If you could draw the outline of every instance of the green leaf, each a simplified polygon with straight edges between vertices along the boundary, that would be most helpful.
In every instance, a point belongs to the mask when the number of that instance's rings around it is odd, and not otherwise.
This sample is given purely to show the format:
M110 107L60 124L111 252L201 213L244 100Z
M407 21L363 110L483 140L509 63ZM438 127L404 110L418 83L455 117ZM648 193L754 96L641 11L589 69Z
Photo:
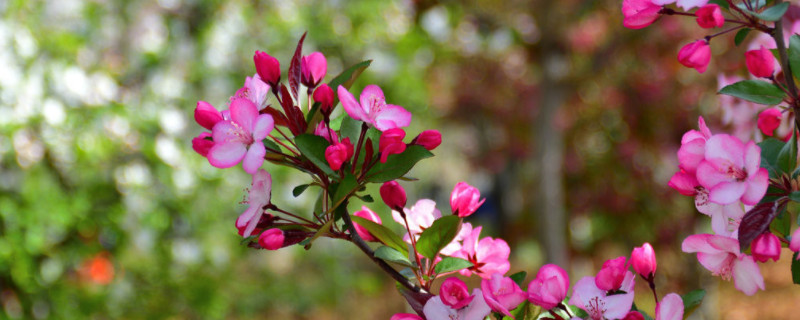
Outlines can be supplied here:
M685 294L681 296L684 306L684 319L688 317L693 311L697 309L701 303L706 294L705 290L701 289L697 289Z
M374 251L374 256L383 260L391 262L412 268L416 268L408 259L406 255L404 255L400 252L393 248L386 246L381 246Z
M336 190L332 199L334 206L338 206L339 203L344 200L357 190L360 187L356 181L356 177L348 172L339 184Z
M795 252L792 257L792 266L791 264L792 279L794 284L800 284L800 261L796 260L798 259L798 254L799 253Z
M390 247L400 252L405 256L408 256L408 246L402 239L389 229L380 224L373 222L373 221L356 216L351 216L354 223L357 223L385 245Z
M800 37L796 34L791 36L789 44L788 53L788 59L792 70L792 74L795 78L800 79Z
M784 146L782 141L773 138L769 138L757 144L761 150L761 162L760 166L768 170L769 176L771 178L779 178L783 173L778 165L778 158L780 153Z
M403 153L396 155L390 155L386 163L377 163L367 174L366 180L370 182L376 182L380 183L396 179L404 175L419 161L425 158L431 157L434 155L421 146L415 145L410 145Z
M329 86L336 92L339 85L341 85L348 89L350 88L357 78L366 68L370 66L372 60L366 60L352 66L348 68L343 71L337 76L329 82ZM334 106L336 103L334 101Z
M758 10L766 5L766 0L758 0L754 2L751 0L749 1L752 5L754 10ZM743 2L741 2L736 4L736 6L743 10L747 12L752 13L752 11L749 11L746 4Z
M735 45L738 46L744 41L752 29L748 28L743 28L737 32L734 39L735 41Z
M515 273L510 276L509 277L522 288L524 288L524 282L527 275L528 274L524 271L520 271L520 272Z
M417 249L421 255L432 260L435 259L440 250L449 244L454 239L457 234L461 224L460 217L451 215L436 219L431 226L424 230L417 241Z
M295 142L300 152L314 164L328 175L336 175L336 173L329 167L325 158L325 150L330 144L328 141L321 137L310 134L303 134L295 137Z
M637 307L635 303L633 303L632 306L631 310L633 311L637 311L643 316L645 320L654 320L651 316Z
M292 193L294 197L297 197L303 193L310 185L311 184L302 184L304 185L299 185L294 188L293 187Z
M796 163L797 155L797 139L796 134L793 133L791 138L788 142L784 144L779 153L777 159L777 164L778 168L782 170L782 173L788 173L793 171L797 167Z
M269 149L271 149L277 151L282 151L281 147L276 143L273 141L269 139L264 139L263 142L264 146ZM269 153L270 151L268 150L267 152Z
M762 20L767 21L777 21L781 19L787 10L789 6L789 2L784 2L766 9L759 13L751 12L754 16Z
M340 139L350 138L351 143L355 146L358 141L363 122L354 119L350 117L345 114L345 118L341 120L340 135Z
M436 264L434 270L436 274L439 274L456 271L474 266L472 263L466 260L460 258L450 257L444 257L440 262Z
M789 197L792 201L800 203L800 191L793 191L789 196Z
M361 195L356 195L359 199L363 201L363 202L370 203L374 202L374 200L372 196L371 195L367 195L359 196Z
M332 220L329 220L310 238L308 243L304 245L305 250L309 250L311 247L314 241L322 235L330 231L331 228L334 221L334 219L330 219Z
M726 0L709 0L708 3L709 4L716 4L720 6L722 8L726 10L729 10L729 5Z
M770 230L778 233L784 236L790 235L792 222L791 215L785 209L774 219L770 225Z
M240 245L247 245L257 239L260 236L257 234L253 235L251 235L245 238L244 238L240 241Z
M540 314L547 310L542 310L542 308L533 304L526 300L514 309L509 311L514 318L506 316L501 317L504 320L510 320L514 319L519 320L533 320L538 318Z
M745 100L766 105L775 105L782 102L785 94L780 88L768 82L759 80L743 80L724 87L718 93L736 97Z

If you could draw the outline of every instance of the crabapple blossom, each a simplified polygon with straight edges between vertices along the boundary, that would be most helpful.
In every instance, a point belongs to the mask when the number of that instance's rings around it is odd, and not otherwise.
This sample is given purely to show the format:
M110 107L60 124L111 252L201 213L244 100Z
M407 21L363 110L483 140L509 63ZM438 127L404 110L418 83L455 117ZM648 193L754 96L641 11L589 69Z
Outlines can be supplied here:
M564 269L554 264L546 264L539 269L535 279L530 282L528 286L528 299L531 303L542 307L547 310L553 309L557 306L566 298L570 283L568 275Z
M209 103L204 101L198 101L194 113L194 117L197 123L208 130L212 130L215 124L223 120L222 114L215 108Z
M339 139L338 135L335 130L329 129L328 126L327 127L323 121L319 122L314 132L315 135L325 138L328 142L332 144L336 143Z
M737 138L726 134L718 134L713 136L706 142L705 151L705 160L698 165L697 172L698 182L709 191L708 198L711 202L724 205L733 203L740 199L744 204L751 205L757 204L765 194L768 184L768 173L766 169L760 167L760 149L754 142L750 141L746 145Z
M595 285L599 288L606 291L613 291L619 289L625 277L627 270L626 257L623 256L605 261L601 269L597 274L595 278Z
M652 246L648 243L644 243L641 247L634 248L631 254L630 264L631 264L635 272L646 279L652 279L657 267L656 257Z
M240 88L235 94L234 98L244 98L249 100L253 102L257 107L260 111L265 106L264 102L266 101L267 95L271 87L263 81L261 80L260 75L256 74L252 77L246 77L245 83L244 87Z
M369 220L378 224L382 224L380 217L366 206L362 206L362 210L353 213L353 215ZM354 222L354 227L358 235L364 240L373 242L378 241L370 232L358 224Z
M764 290L764 280L756 263L753 257L741 253L739 247L739 241L736 239L718 235L704 234L697 234L687 237L682 244L682 251L689 253L697 253L697 257L699 262L714 275L719 276L726 280L734 279L734 283L736 288L746 294L751 295L755 294L758 289Z
M526 300L527 294L509 277L503 277L499 272L491 275L491 279L483 279L481 282L481 289L487 304L491 307L493 311L499 312L507 316L511 317L510 310L515 309L518 305Z
M800 228L796 228L793 232L791 236L791 240L789 244L789 249L793 251L794 252L800 252ZM800 255L798 257L800 260Z
M491 309L486 302L480 289L475 288L472 293L472 297L474 297L469 305L459 309L455 309L448 306L443 302L441 296L435 296L429 299L423 308L423 312L426 318L431 320L436 319L461 320L483 320L491 311Z
M323 54L319 52L314 52L301 58L301 83L310 88L316 87L326 75L327 69L327 61Z
M394 210L398 211L402 211L407 201L406 193L402 186L396 181L392 180L383 183L379 190L383 201L388 206Z
M240 224L246 227L241 236L246 237L250 236L258 223L264 211L264 207L270 203L272 182L271 176L265 169L259 169L253 176L251 185L246 202L249 206L239 217L237 220L237 228Z
M639 312L637 311L630 311L620 320L645 320L644 316Z
M409 209L404 208L402 213L393 209L392 214L395 221L405 227L404 215L408 223L409 230L415 237L415 239L421 234L423 230L431 226L435 220L441 217L441 212L436 208L436 204L433 200L427 199L420 199ZM410 243L410 238L405 240ZM409 236L407 233L404 238Z
M455 186L451 194L450 201L451 207L453 214L463 218L469 216L477 210L485 201L485 199L480 199L480 191L476 188L464 182L458 182Z
M656 316L655 320L682 320L684 312L684 304L682 298L677 294L673 293L669 293L663 297L661 301L657 304L656 309Z
M423 146L427 150L432 151L441 144L442 140L441 133L437 130L425 130L420 133L417 137L412 140L411 144Z
M652 0L653 3L659 5L665 5L675 3L684 10L687 11L695 7L701 7L707 4L708 0L656 0Z
M689 196L695 196L695 207L702 213L711 217L712 221L712 230L718 234L731 237L735 237L738 233L738 227L745 212L740 202L735 202L730 204L722 205L709 201L708 196L709 193L707 189L700 185L695 176L687 173L683 170L679 170L670 180L668 185L677 190L682 194Z
M766 262L770 259L777 262L780 257L781 249L781 243L779 238L771 232L765 232L754 239L751 245L751 252L754 259L759 262Z
M279 249L283 246L285 237L284 238L284 233L282 230L275 228L271 228L261 233L258 239L258 242L260 246L268 250L275 250Z
M406 134L404 130L400 128L391 128L393 129L388 129L382 132L379 141L379 151L381 155L380 160L381 163L385 163L387 161L390 154L399 154L406 150L406 144L402 141Z
M773 75L775 68L775 59L771 51L762 45L759 49L747 51L745 54L745 62L748 70L754 77L769 77Z
M699 131L693 129L687 132L682 136L681 143L681 147L678 152L679 167L688 174L693 177L694 177L698 164L705 158L705 143L712 135L703 118L699 116L698 121L698 125Z
M782 113L779 108L768 108L759 113L758 118L757 125L763 134L767 136L773 136L775 130L780 126Z
M276 85L279 83L281 75L280 65L279 61L275 58L261 51L255 51L254 57L254 61L257 72L261 79L263 81L270 85L271 87L276 88Z
M470 295L466 284L461 280L455 277L450 277L443 281L440 287L439 296L444 304L454 309L460 309L468 305L475 297L474 295Z
M689 44L688 44L681 48L678 54L678 59L680 63L687 67L696 69L700 73L704 73L706 70L711 58L711 53L709 45L706 40L698 40Z
M313 96L314 101L320 103L320 110L323 114L330 115L333 108L334 94L333 90L326 84L323 83L314 91Z
M659 18L662 7L663 6L655 4L650 0L623 0L622 5L622 12L624 17L623 26L630 29L640 29L648 26L654 22Z
M411 119L411 113L400 106L386 104L385 98L381 89L375 85L369 85L365 87L360 96L360 103L356 101L353 95L348 92L346 88L340 85L337 90L339 98L343 107L350 117L356 120L362 121L371 125L380 131L384 131L389 129L409 126Z
M274 123L272 116L268 114L259 114L255 104L248 99L237 98L232 101L230 107L231 120L223 120L216 123L212 130L214 145L209 151L207 157L211 165L220 168L229 168L243 161L243 169L250 174L254 174L263 163L266 150L262 142L273 129Z
M212 138L212 134L209 132L203 132L196 137L192 139L192 146L195 151L199 154L206 158L208 151L215 145Z
M340 169L343 163L347 162L353 155L354 151L354 147L350 141L349 136L340 142L337 142L327 147L325 151L325 157L331 168L336 171Z
M720 27L724 25L724 17L722 14L721 8L716 4L708 4L698 9L695 13L697 17L696 16L696 21L699 26L703 28L711 28Z
M398 313L393 315L390 319L391 320L424 320L423 318L415 314L405 313Z
M620 288L625 293L609 294L595 285L595 277L588 276L583 278L576 283L569 304L579 307L589 314L589 318L593 320L608 319L617 319L625 317L631 309L633 303L635 278L634 274L627 270Z
M510 264L508 260L510 253L510 249L508 245L504 240L487 237L478 240L482 227L479 226L474 228L470 234L464 237L461 250L452 254L453 257L461 258L471 262L473 266L458 271L464 276L470 276L473 272L478 274L482 279L489 279L493 273L505 274L510 268Z

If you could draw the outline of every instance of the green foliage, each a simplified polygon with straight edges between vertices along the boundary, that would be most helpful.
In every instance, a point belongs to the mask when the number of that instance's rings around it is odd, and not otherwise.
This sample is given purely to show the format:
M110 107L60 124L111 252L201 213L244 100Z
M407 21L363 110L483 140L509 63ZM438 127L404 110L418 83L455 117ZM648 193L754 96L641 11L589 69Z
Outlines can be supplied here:
M775 105L781 103L785 97L785 93L780 88L773 84L762 80L743 80L724 87L719 91L720 94L724 94L760 104L771 105Z
M515 283L525 290L527 290L527 288L524 282L527 275L527 272L523 271L520 271L509 276Z
M294 139L300 152L316 166L323 170L326 174L334 176L337 175L329 166L325 157L325 150L331 144L322 137L310 134L301 134Z
M417 249L420 254L430 259L435 259L441 249L448 245L455 237L460 229L461 224L460 217L451 215L439 218L434 221L430 227L424 230L417 241Z
M745 40L747 36L752 30L753 29L747 28L743 28L737 32L734 38L734 42L736 46L738 46ZM728 4L724 1L721 1L726 3L726 5Z
M439 262L438 262L434 268L434 273L439 274L456 271L474 266L472 263L466 260L460 258L450 257L445 257Z
M701 289L697 289L689 292L681 296L684 306L684 319L691 315L700 305L706 294L705 290Z
M792 262L791 266L792 280L794 284L800 284L800 261L798 261L798 254L796 251L792 256Z
M384 182L394 180L404 175L419 161L433 156L433 154L421 146L415 145L410 145L403 153L395 155L390 155L385 163L377 163L367 174L366 180L370 182Z
M407 256L393 248L386 246L382 246L377 248L374 253L375 257L382 259L386 261L391 262L402 265L408 267L415 268L415 265L411 262L409 260Z
M767 169L769 174L769 177L774 179L780 177L785 172L781 167L786 165L785 160L783 166L779 162L779 157L783 151L785 143L779 140L772 138L768 138L758 144L761 149L761 167Z
M796 79L800 79L800 36L795 34L790 37L788 52L788 59L792 70L792 74Z
M762 20L769 21L777 21L781 19L787 10L789 6L789 2L784 2L768 8L763 11L758 13L754 12L749 12L756 17Z
M403 256L408 256L408 246L403 240L392 231L380 224L378 224L370 220L355 216L351 216L353 222L358 224L364 228L385 245L394 249L403 254Z

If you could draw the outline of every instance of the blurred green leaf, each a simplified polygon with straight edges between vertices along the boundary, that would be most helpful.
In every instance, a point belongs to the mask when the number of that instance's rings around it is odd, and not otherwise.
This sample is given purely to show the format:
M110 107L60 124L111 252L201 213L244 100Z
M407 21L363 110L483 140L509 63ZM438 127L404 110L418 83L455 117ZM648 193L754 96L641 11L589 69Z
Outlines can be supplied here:
M747 28L743 28L736 33L734 40L735 45L738 46L745 40L747 36L752 30L753 29ZM724 2L726 1L722 1L720 2Z
M515 273L510 276L509 277L518 285L526 291L526 287L524 283L527 273L526 271L520 271L516 273Z
M405 255L393 248L386 246L381 246L374 251L374 256L383 260L391 262L412 268L416 268L408 259Z
M368 231L385 245L390 247L400 252L405 256L408 256L408 246L402 239L389 229L380 224L373 222L373 221L356 216L351 216L352 220Z
M785 94L780 88L768 82L760 80L744 80L729 85L721 89L719 93L739 98L760 104L771 105L775 105L782 102Z
M701 289L697 289L689 292L681 296L684 306L684 319L691 315L700 305L706 294L705 290Z

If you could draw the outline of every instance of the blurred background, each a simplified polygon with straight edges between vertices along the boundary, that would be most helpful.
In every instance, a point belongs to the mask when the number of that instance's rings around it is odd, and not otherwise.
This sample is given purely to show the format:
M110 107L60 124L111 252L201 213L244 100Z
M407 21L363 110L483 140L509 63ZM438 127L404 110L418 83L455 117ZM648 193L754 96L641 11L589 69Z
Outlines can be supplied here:
M380 84L389 102L406 107L415 117L409 134L433 127L442 131L443 144L410 174L421 180L403 183L411 199L432 198L448 213L448 198L453 185L462 180L478 187L488 200L470 222L485 224L484 235L506 238L512 249L512 272L526 270L530 281L543 263L556 263L570 270L572 283L597 271L605 260L627 254L645 241L654 244L659 261L659 295L704 287L710 292L695 319L785 319L800 296L792 287L787 255L778 263L761 264L768 290L749 298L701 268L694 256L679 251L681 241L689 234L709 230L709 220L694 209L692 200L666 187L677 166L676 152L682 133L696 126L698 115L704 115L715 133L726 130L715 92L718 73L743 73L743 48L733 48L733 38L713 42L714 58L705 75L681 66L675 57L680 46L705 35L690 18L668 17L641 31L622 28L621 1L427 1L370 1L72 0L50 1L0 0L0 308L0 318L17 319L159 319L385 319L406 309L392 282L351 244L331 239L318 240L308 252L297 246L271 252L250 250L240 245L233 221L247 206L240 204L251 178L239 168L216 170L192 150L190 140L202 131L191 116L197 100L207 101L220 108L254 71L252 52L262 50L280 59L284 73L298 38L308 30L304 52L321 51L328 57L329 80L345 67L370 58L374 61L350 91L357 93L367 84ZM274 179L273 202L303 213L313 205L312 196L292 197L291 189L306 182L303 176L266 163ZM636 303L651 314L655 306L649 294L639 294ZM387 209L378 203L370 205L389 225L393 224Z

